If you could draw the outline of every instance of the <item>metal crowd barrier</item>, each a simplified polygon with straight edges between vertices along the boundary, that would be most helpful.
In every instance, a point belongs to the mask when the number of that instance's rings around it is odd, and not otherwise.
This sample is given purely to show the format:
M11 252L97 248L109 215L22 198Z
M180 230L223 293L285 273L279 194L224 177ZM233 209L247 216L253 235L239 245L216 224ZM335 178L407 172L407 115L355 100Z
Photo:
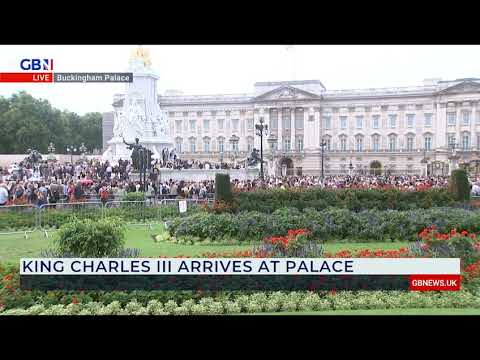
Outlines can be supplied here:
M77 216L81 218L88 218L92 219L109 216L121 216L128 219L127 225L136 226L148 226L151 230L153 224L162 223L162 209L167 206L173 207L179 212L179 201L187 201L187 210L191 205L210 203L214 200L210 198L194 199L166 199L158 200L153 198L145 201L123 201L117 200L109 201L104 204L99 201L70 202L66 203L60 202L53 204L45 204L38 207L31 205L18 205L0 206L0 229L6 229L19 227L21 230L4 231L0 230L0 236L11 234L24 233L26 238L28 233L34 232L38 230L43 232L46 237L59 226L67 221L72 216ZM19 212L25 215L10 217L1 215L6 215Z
M68 203L43 204L38 211L38 228L43 231L46 237L48 237L48 231L54 230L71 216L79 216L82 218L89 218L94 219L103 216L103 204L100 202L72 202Z
M28 234L36 231L38 227L38 208L29 204L23 205L16 205L0 206L0 229L6 227L7 231L0 230L0 235L7 235L12 234L23 233L26 239ZM17 223L9 223L7 222L14 220L8 216L12 214L15 214L14 218ZM16 227L20 228L13 230L15 226ZM8 231L9 228L12 228L12 231ZM17 215L21 212L22 216Z
M156 210L151 208L155 207L155 203L148 200L145 201L109 201L105 203L104 210L104 216L115 216L116 214L115 209L119 209L122 215L125 215L125 211L128 217L129 212L134 221L128 223L128 225L137 226L147 226L152 229L152 224L157 221L156 215Z

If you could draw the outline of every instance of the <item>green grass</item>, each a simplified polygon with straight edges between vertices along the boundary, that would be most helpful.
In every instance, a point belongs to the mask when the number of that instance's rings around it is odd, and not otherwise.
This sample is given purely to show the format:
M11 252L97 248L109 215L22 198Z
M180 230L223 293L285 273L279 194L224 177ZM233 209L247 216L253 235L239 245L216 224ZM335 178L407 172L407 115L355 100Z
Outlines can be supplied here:
M163 225L157 225L150 229L145 226L131 226L127 229L126 236L126 247L133 248L139 248L141 251L140 256L145 257L170 256L199 256L203 253L208 252L230 252L251 249L253 245L219 245L215 244L207 245L188 245L169 243L157 243L153 241L151 235L164 231ZM48 239L43 232L38 231L33 233L28 233L26 238L21 234L0 235L0 262L18 262L21 257L38 257L41 250L50 247L53 243L52 239L55 235L55 232L48 232ZM325 251L334 252L347 249L351 250L368 248L371 249L396 249L407 246L409 243L399 243L329 243L325 244Z
M480 315L480 309L474 308L463 308L465 309L453 308L449 309L445 308L419 308L415 309L389 309L367 310L341 310L319 311L306 312L302 311L294 312L255 313L254 315L328 315L467 315ZM245 314L249 316L254 314Z

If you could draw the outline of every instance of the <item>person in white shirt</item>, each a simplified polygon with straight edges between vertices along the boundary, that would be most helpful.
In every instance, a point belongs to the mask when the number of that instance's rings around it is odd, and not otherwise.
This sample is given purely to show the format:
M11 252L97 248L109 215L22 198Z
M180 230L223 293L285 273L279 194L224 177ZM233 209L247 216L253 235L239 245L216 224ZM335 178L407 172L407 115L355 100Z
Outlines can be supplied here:
M0 206L3 206L7 204L9 196L9 193L5 185L2 180L1 182L0 180Z

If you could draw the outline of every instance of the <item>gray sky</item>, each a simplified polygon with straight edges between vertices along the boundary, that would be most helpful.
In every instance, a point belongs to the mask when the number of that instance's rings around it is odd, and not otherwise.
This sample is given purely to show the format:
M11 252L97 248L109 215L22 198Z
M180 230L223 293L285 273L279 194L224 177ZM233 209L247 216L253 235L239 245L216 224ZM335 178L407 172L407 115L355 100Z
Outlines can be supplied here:
M447 80L469 77L480 77L480 46L441 46L419 45L411 46L315 45L297 46L287 51L285 46L261 45L240 46L236 45L142 45L149 49L153 68L160 77L158 87L161 94L168 89L180 89L186 94L247 93L253 92L253 83L261 81L302 80L313 79L321 80L328 90L422 85L423 79L437 77ZM22 58L54 58L55 70L59 72L122 72L127 70L130 53L137 46L131 45L44 45L18 46L0 45L0 72L21 72L19 64ZM47 99L57 108L70 110L81 114L94 111L103 112L112 110L111 106L113 94L123 92L124 84L76 83L50 84L0 83L0 94L6 97L23 89L36 97Z

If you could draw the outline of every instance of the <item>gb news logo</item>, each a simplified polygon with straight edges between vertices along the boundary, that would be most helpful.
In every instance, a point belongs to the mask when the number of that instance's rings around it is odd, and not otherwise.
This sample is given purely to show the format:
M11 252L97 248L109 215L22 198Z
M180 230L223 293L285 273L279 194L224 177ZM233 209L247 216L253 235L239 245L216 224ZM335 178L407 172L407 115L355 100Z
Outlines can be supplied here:
M27 59L22 59L20 62L20 68L25 71L53 71L54 67L53 68L54 63L53 59L52 59L25 58Z

